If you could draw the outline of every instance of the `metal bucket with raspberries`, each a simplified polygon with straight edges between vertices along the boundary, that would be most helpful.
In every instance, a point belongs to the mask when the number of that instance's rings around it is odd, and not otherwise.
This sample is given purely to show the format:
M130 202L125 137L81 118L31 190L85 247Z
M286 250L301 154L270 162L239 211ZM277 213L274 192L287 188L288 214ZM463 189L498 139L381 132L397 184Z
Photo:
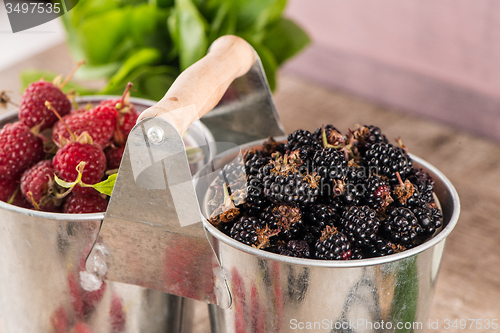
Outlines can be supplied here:
M192 300L137 286L100 279L85 271L85 261L96 239L104 213L80 214L67 214L38 211L19 207L0 201L0 332L67 332L76 325L86 325L91 332L191 332L193 309ZM195 122L189 129L184 139L187 146L195 147L206 146L206 141L213 141L212 133L200 122ZM96 105L101 101L117 98L112 96L92 96L78 98L79 107L86 107L89 103ZM131 102L139 112L155 104L154 101L132 98ZM17 121L17 112L0 117L0 129L6 124ZM190 166L193 172L197 171L203 163L203 159ZM210 159L207 153L206 160Z

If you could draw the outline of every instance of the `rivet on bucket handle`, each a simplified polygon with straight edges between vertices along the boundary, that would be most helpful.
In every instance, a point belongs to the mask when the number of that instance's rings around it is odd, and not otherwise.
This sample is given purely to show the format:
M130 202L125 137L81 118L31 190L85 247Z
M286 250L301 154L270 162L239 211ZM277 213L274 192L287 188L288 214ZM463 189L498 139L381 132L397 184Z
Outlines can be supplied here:
M176 80L162 100L142 113L137 124L129 135L111 199L100 230L98 239L87 260L87 271L104 276L109 280L133 284L211 303L227 308L231 303L231 297L221 268L208 241L201 222L203 218L193 184L182 136L190 125L216 106L233 80L249 71L258 58L252 47L241 38L234 36L224 36L214 42L206 56L183 72Z

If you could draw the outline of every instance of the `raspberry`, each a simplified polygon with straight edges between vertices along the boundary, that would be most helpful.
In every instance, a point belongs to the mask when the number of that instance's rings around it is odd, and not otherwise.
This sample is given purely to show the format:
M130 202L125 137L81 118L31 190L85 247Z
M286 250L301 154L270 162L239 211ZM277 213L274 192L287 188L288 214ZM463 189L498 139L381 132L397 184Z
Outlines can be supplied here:
M40 80L29 85L23 93L20 101L19 114L19 120L31 128L37 125L41 125L40 130L50 128L57 120L56 115L49 109L45 106L45 102L49 101L62 117L63 116L70 113L72 107L71 103L64 93L60 89L50 82Z
M107 162L107 169L109 170L118 169L120 165L122 158L124 152L125 146L118 147L114 147L112 146L105 149L105 153Z
M64 122L77 137L84 132L88 132L95 143L103 147L109 143L113 135L116 124L116 118L117 114L114 108L107 106L98 106L84 112L73 113L64 117L63 116L63 121L59 121L54 125L52 138L55 143L61 145L61 138L72 139L72 135L68 130Z
M101 212L105 212L108 204L108 201L99 194L97 193L90 193L84 196L77 194L73 193L70 194L65 203L63 211L64 213L77 214L96 213Z
M113 141L116 145L120 146L124 145L129 134L132 129L135 125L137 121L139 114L133 104L124 102L122 99L117 99L113 100L107 100L100 103L99 106L104 106L109 107L115 109L117 117L115 130L113 136Z
M19 184L14 180L6 179L8 180L0 180L0 201L7 202L11 199L12 195L18 190Z
M106 167L106 158L102 150L99 146L93 145L88 143L72 142L59 149L53 159L54 168L58 177L68 182L72 182L76 181L78 174L76 168L80 162L85 162L85 166L82 175L81 181L86 184L90 185L98 183L103 178ZM73 192L84 195L92 192L97 193L93 188L76 185L73 189Z
M54 167L51 160L42 160L29 169L24 172L21 178L21 189L22 193L28 202L32 203L34 201L40 210L47 211L56 211L56 205L57 201L53 195L55 190L54 173Z
M6 124L2 130L0 130L0 179L16 179L28 168L42 159L44 155L43 150L43 145L42 140L33 134L28 126L20 122L16 122L14 123Z

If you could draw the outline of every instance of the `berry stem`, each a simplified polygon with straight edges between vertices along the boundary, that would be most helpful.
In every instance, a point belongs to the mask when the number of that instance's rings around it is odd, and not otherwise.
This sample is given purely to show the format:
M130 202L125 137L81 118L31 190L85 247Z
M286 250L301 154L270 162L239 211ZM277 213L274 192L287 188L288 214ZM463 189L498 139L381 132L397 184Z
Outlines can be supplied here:
M84 64L85 64L85 60L80 60L75 67L68 75L64 80L59 86L59 90L60 88L62 90L63 88L69 81L74 75L79 68Z
M400 172L396 172L396 176L401 186L404 186L404 182L403 182L401 177L399 173Z
M8 204L12 204L13 203L16 196L19 191L20 187L19 189L19 185L15 190L11 196L8 200L7 202Z
M7 104L10 104L16 106L14 107L19 107L19 105L13 102L12 102L10 97L7 93L6 91L0 91L0 107L2 108L6 108Z
M127 93L128 95L130 90L133 86L133 84L132 82L128 82L126 86L125 90L120 101L120 110L125 104L125 100L127 96Z
M30 199L31 202L35 209L39 211L41 210L39 206L36 202L33 197L33 195L31 191L28 191L27 194Z
M75 140L76 142L77 138L75 134L69 127L60 115L55 109L49 101L46 101L45 104L46 107L54 113L63 124L66 128L70 134L73 139L74 142Z

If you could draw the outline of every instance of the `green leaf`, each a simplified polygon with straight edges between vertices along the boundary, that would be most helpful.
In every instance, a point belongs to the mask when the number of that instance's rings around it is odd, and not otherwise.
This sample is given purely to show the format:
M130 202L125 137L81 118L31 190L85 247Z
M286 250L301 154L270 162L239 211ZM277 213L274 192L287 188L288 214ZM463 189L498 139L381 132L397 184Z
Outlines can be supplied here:
M209 42L211 43L221 36L225 35L236 34L237 17L235 14L235 8L232 4L232 2L224 2L217 8L215 16L210 27L209 38Z
M301 50L305 48L310 42L310 39L304 30L291 20L285 18L281 18L275 23L270 26L264 38L263 43L274 55L278 65L282 64L285 61L295 55Z
M111 196L111 195L116 181L117 173L110 175L107 179L91 186L92 187L101 193Z
M237 0L238 8L238 30L243 31L250 31L254 33L261 31L269 24L277 21L280 17L286 5L287 0Z
M150 0L147 2L151 5L154 5L160 8L169 8L173 6L174 4L174 0Z
M114 51L128 34L130 15L130 8L124 8L104 12L99 15L95 15L85 20L78 28L78 38L82 48L85 52L85 58L90 65L100 65L108 63Z
M208 40L205 28L207 24L198 10L191 0L176 0L176 9L178 37L177 41L178 45L180 61L180 70L182 71L200 59L206 54L208 47Z
M108 78L112 76L123 64L123 62L116 61L118 62L110 62L106 64L100 65L94 65L96 66L86 64L81 67L74 76L80 79L91 79Z
M129 36L134 42L135 46L154 47L161 51L164 54L168 52L171 46L172 41L171 41L167 27L167 19L169 16L170 10L155 7L155 6L144 4L135 7L131 14L129 25Z
M59 74L53 72L36 70L32 70L28 69L21 72L21 78L22 90L26 89L26 88L30 83L38 81L42 78L46 81L52 81L55 77L59 75ZM68 91L73 90L81 95L92 95L96 93L96 91L85 87L70 81L63 87L63 92L67 93Z
M130 75L134 70L142 66L147 65L152 65L157 64L161 57L161 53L156 49L150 48L139 50L124 62L123 66L119 69L117 73L111 77L105 90L113 91L122 87L129 81Z
M175 67L165 66L141 66L132 71L131 73L122 80L122 85L118 84L112 86L108 86L99 92L102 94L118 95L122 93L127 82L133 82L134 86L131 95L135 97L139 97L154 100L158 100L162 98L179 73Z
M138 91L144 94L144 98L152 99L157 101L161 99L176 79L177 75L165 73L144 72L138 79L139 83L139 87Z

